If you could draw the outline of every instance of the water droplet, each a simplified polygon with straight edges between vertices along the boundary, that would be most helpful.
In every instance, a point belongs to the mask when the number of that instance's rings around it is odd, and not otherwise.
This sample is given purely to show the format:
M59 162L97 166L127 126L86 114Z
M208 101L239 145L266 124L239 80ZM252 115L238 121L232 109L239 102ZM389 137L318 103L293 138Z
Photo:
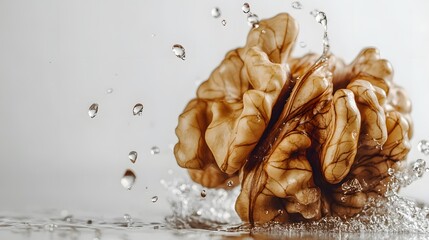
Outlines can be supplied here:
M261 122L262 118L261 114L258 113L257 116L257 121L258 123Z
M211 12L212 17L217 18L219 18L221 16L221 12L219 8L217 7L216 7L212 9Z
M268 209L267 211L266 209L265 214L268 215L269 213Z
M205 196L207 195L206 190L202 190L201 193L201 197L203 198L207 197Z
M158 196L153 196L151 200L153 204L154 203L158 201Z
M91 219L87 220L86 224L87 223L89 225L93 223L93 222Z
M357 139L358 135L357 131L353 131L352 133L352 137L353 139Z
M134 183L135 183L136 177L133 171L129 169L128 168L121 179L121 183L123 187L129 190L133 187Z
M53 232L58 226L55 224L46 224L45 227L45 229L49 231L49 232Z
M282 209L278 209L278 214L282 215L284 212Z
M388 168L387 172L389 176L393 176L395 172L396 171L392 168Z
M227 186L230 187L232 187L234 183L232 182L234 181L230 180L227 182Z
M185 49L182 45L178 44L174 44L176 45L173 45L172 50L173 52L176 56L177 57L183 60L185 60L186 56Z
M223 26L226 26L227 23L225 19L224 18L221 22Z
M160 152L160 151L159 147L155 146L154 145L151 149L151 154L154 155L161 153Z
M248 24L254 28L258 28L259 26L259 19L257 15L252 13L250 13L247 18Z
M136 116L136 115L141 116L142 114L143 109L144 107L141 103L137 103L133 108L133 115Z
M243 13L247 13L246 14L250 12L250 6L247 2L243 4L242 9Z
M295 1L291 3L292 7L292 8L297 9L302 9L302 5L299 1Z
M422 153L426 155L429 155L429 142L425 140L421 140L418 144L418 150Z
M113 93L113 88L108 88L106 91L107 94L109 94Z
M71 222L73 218L73 216L72 215L68 215L64 217L63 220L63 221L67 222Z
M138 153L135 151L131 151L129 154L129 158L132 163L135 163L137 159Z
M298 43L300 44L298 45L302 48L308 47L307 46L306 42L302 41Z
M97 103L94 103L89 107L88 114L91 118L97 117L96 116L98 112L98 109L99 107Z
M412 168L413 171L417 177L422 177L424 175L426 167L426 163L425 160L421 159L418 159L413 163Z
M132 217L128 214L124 214L123 219L124 217L125 224L126 222L127 227L131 227L131 226L133 222L133 221Z

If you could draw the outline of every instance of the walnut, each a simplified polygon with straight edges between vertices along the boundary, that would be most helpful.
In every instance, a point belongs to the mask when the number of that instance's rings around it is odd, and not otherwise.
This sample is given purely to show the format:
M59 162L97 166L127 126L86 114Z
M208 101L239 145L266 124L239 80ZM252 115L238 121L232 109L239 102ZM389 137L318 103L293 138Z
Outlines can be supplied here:
M320 57L314 54L308 54L300 58L292 58L290 54L298 33L298 28L293 18L284 13L260 22L259 28L251 29L245 46L229 52L220 65L198 89L196 98L191 101L180 116L176 133L179 140L174 149L177 162L180 166L188 169L192 179L206 187L226 187L225 182L238 177L241 184L241 192L236 202L236 210L242 220L250 223L272 221L287 222L318 219L329 214L346 218L359 213L369 197L385 194L389 168L400 168L399 162L405 158L410 148L409 139L412 135L411 104L403 89L392 83L393 70L389 62L380 58L377 50L373 48L364 49L351 64L347 65L341 60L332 55Z

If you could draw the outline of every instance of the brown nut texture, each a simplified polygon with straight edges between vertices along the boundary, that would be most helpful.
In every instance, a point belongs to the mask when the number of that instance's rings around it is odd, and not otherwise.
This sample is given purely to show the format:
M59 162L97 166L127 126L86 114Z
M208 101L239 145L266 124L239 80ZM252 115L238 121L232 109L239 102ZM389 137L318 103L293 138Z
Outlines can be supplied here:
M287 14L283 13L269 19L261 21L259 27L251 30L245 46L229 52L221 63L198 89L196 98L190 101L179 118L176 134L179 140L174 149L176 160L181 167L187 168L192 179L206 187L227 187L228 180L241 184L241 192L236 202L236 211L243 221L252 223L272 221L287 222L314 220L329 215L347 218L359 213L371 197L382 195L386 192L386 184L389 179L388 168L399 169L410 148L409 140L412 134L411 103L403 89L393 82L393 70L389 62L380 58L378 51L373 48L364 49L348 66L340 59L331 54L319 57L315 54L308 54L299 58L290 57L299 29L294 19Z

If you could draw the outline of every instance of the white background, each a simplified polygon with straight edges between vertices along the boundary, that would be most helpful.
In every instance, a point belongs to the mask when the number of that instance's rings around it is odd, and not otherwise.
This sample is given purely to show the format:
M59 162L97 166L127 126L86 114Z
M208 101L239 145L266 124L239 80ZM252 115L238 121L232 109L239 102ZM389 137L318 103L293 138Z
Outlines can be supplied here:
M243 1L192 0L67 0L0 0L0 212L24 212L49 208L119 216L125 212L155 221L163 218L169 211L165 198L165 190L159 183L160 179L171 179L184 173L176 164L170 146L176 142L174 131L178 117L185 105L195 94L196 84L206 79L228 51L244 44L249 28L241 8ZM283 0L249 1L253 12L266 19L284 11L290 12L299 22L301 29L298 41L307 42L307 48L296 47L294 54L301 55L309 51L321 52L321 28L308 13L315 8L325 11L328 17L329 31L332 52L350 62L364 46L375 46L379 48L383 57L391 61L395 70L395 81L406 88L412 98L415 132L410 160L423 157L415 148L419 139L429 139L428 114L429 72L429 14L429 1L345 1L341 0L319 1L302 1L303 10L291 9L291 1ZM403 191L409 196L429 202L429 194L425 187L429 182L429 176ZM137 182L131 191L124 189L119 182L127 167L133 169L137 176ZM171 51L172 44L181 43L186 49L186 62L176 58ZM93 102L100 105L98 116L91 120L86 111ZM132 106L140 101L145 106L142 117L132 116ZM134 165L126 158L132 149L140 154ZM212 8L217 6L222 10L222 16L215 20L210 13ZM150 155L150 147L160 146L161 155ZM150 202L153 195L159 195L158 203ZM113 88L113 93L107 94L107 88ZM170 169L174 170L173 176L166 173ZM222 18L226 20L226 27L221 24Z

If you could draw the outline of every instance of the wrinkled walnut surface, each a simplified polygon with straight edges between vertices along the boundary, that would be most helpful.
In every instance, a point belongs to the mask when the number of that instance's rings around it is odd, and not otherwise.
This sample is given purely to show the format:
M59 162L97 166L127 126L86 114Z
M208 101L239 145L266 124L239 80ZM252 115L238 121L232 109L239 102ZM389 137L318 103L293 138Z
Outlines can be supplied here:
M401 166L396 162L404 160L410 148L409 139L412 135L411 104L404 91L392 82L393 70L389 62L380 58L377 50L373 48L364 49L351 64L347 65L341 60L332 55L320 57L314 54L308 54L300 58L292 58L290 54L298 33L298 28L293 18L284 13L260 22L260 27L251 30L245 46L229 52L221 63L198 89L196 98L190 101L180 116L176 132L179 140L174 149L177 162L182 167L187 168L192 179L206 187L225 187L230 179L236 184L241 183L241 192L236 202L236 210L243 221L249 222L317 220L326 215L349 217L359 212L370 197L384 194L389 176L387 172L389 168L397 169Z

